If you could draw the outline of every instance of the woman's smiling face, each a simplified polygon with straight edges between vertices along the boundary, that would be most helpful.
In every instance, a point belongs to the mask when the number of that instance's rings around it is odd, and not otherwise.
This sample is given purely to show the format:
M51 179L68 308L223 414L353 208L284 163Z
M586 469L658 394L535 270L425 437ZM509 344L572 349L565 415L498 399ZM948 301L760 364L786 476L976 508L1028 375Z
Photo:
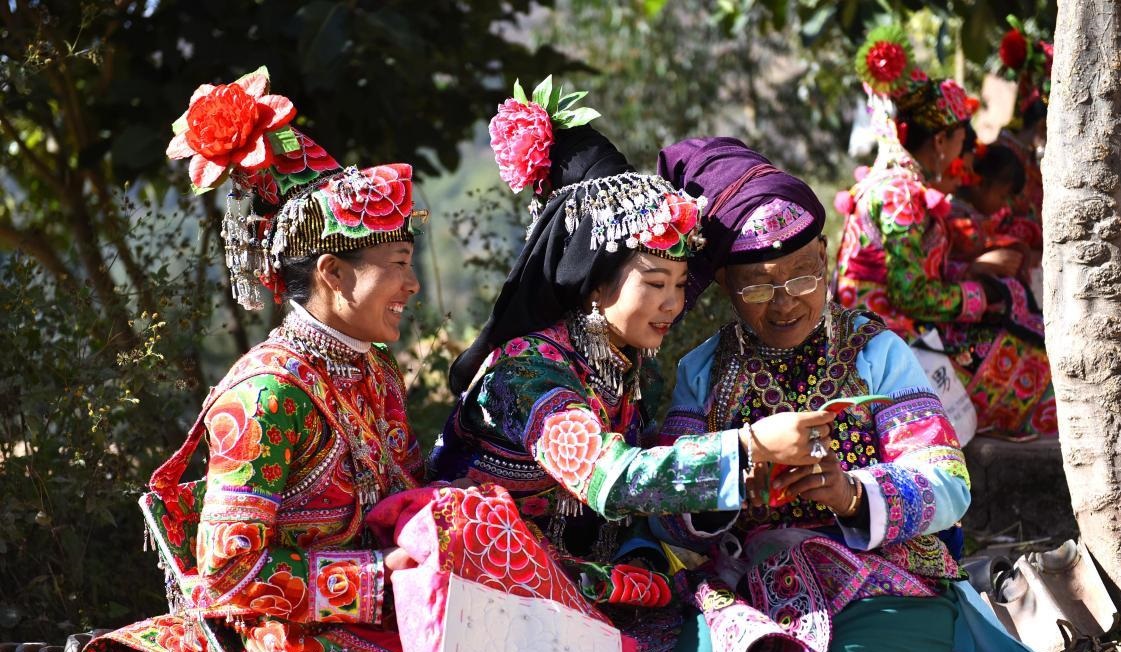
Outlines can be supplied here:
M360 258L355 263L336 258L330 269L333 287L326 290L332 294L322 302L329 316L326 322L360 341L387 343L399 340L402 315L408 301L420 288L412 266L413 244L405 242L372 245L362 250Z
M727 293L737 313L746 326L757 335L764 345L777 348L791 348L805 341L820 321L826 302L826 246L823 238L817 238L790 254L768 262L743 265L730 265L717 271L716 278ZM738 294L745 287L764 284L781 285L792 279L805 276L822 277L812 292L801 296L792 296L782 287L775 288L771 300L761 303L747 303Z
M684 308L684 290L688 267L684 261L672 261L644 252L636 252L623 267L614 287L604 286L593 292L591 298L596 301L610 324L612 341L617 347L656 348L660 346L671 325Z

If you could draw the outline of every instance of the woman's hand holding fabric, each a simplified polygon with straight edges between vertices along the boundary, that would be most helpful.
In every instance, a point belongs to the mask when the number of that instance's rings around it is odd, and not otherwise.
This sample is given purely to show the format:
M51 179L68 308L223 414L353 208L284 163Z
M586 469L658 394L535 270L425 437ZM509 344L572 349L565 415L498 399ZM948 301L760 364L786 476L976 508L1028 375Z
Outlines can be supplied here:
M388 585L392 580L392 575L395 571L404 570L418 566L417 561L411 557L404 548L396 547L391 547L382 550L385 573L385 580Z
M834 455L827 455L820 462L806 466L796 466L783 473L773 484L774 491L789 487L789 492L829 507L835 514L848 517L853 500L855 489Z
M999 248L991 250L980 255L974 260L970 267L970 271L975 275L987 275L1001 277L1016 276L1024 260L1023 254L1015 249L1007 248Z
M768 416L753 423L740 431L741 444L751 452L752 459L757 462L769 462L793 465L811 465L820 459L811 454L816 440L827 441L830 425L835 419L835 414L827 411L814 411L810 412L784 412Z

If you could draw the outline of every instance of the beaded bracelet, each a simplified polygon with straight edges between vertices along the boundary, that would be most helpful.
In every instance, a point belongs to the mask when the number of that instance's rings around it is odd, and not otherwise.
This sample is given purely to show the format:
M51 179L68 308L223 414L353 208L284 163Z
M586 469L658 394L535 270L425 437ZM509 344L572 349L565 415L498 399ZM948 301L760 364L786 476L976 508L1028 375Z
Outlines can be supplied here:
M750 443L754 440L755 436L750 422L745 422L737 431L737 435L740 439L740 446L746 456L746 460L742 462L741 467L747 469L751 468L753 461L753 457ZM743 438L740 434L746 431L747 435L748 445L746 446L742 445Z

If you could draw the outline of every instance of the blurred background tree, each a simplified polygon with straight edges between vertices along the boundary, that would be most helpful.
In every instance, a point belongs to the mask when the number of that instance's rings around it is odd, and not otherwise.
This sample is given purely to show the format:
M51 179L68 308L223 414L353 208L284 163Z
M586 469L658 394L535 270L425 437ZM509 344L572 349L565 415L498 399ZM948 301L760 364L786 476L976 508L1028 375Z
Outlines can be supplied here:
M606 116L596 123L639 168L652 172L658 148L682 137L714 133L738 136L813 183L825 205L851 179L847 140L860 92L848 64L867 28L892 19L908 25L927 65L963 78L974 92L1005 28L1005 13L1034 18L1045 31L1054 23L1054 0L774 0L472 1L432 0L419 7L399 1L13 0L0 5L0 380L0 584L0 640L59 639L73 629L116 625L165 608L153 557L140 553L141 529L134 502L153 467L180 442L207 387L278 318L278 310L248 316L230 300L217 227L225 205L219 193L188 197L185 166L164 160L171 125L198 84L228 82L261 65L269 66L276 90L296 102L299 125L342 162L410 161L418 171L418 196L434 213L418 245L423 289L398 352L410 385L410 415L422 440L429 443L451 408L443 378L449 362L475 333L522 239L527 196L515 197L499 185L484 125L517 77L531 85L551 72L569 87L592 91L587 101ZM726 318L708 301L672 333L665 348L667 367Z

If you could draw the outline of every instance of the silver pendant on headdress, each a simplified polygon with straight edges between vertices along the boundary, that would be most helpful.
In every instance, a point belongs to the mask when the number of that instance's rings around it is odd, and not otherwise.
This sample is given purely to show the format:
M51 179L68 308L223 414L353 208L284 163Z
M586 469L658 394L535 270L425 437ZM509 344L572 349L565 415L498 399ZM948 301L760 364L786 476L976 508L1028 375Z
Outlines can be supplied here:
M262 240L258 235L258 225L267 219L252 213L253 193L235 189L227 194L227 207L222 223L221 234L225 247L225 260L230 276L231 293L235 300L247 310L260 310L264 304L261 286L259 279L268 272L269 263Z

